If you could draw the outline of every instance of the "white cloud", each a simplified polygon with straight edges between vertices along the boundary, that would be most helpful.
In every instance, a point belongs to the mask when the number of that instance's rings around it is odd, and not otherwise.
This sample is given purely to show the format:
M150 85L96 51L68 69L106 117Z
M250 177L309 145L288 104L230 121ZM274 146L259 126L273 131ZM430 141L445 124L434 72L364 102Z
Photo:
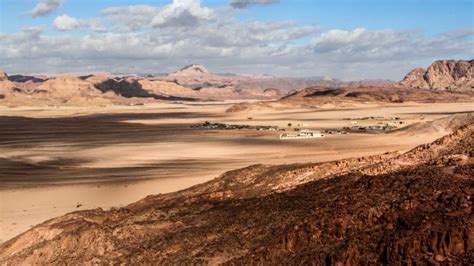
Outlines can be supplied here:
M106 19L110 20L112 24L116 25L117 30L124 31L133 31L142 29L144 27L150 26L153 19L159 12L160 8L158 7L147 5L131 5L133 6L119 7L110 7L105 9L101 12Z
M30 36L38 36L42 34L45 31L46 27L44 26L27 26L22 28L22 32L29 35Z
M120 31L136 31L151 27L159 28L186 27L195 27L204 22L212 20L216 15L214 10L207 7L202 6L200 0L173 0L171 3L160 7L148 5L135 5L123 7L110 7L103 10L102 13L107 20L109 20L115 24L115 28Z
M230 4L235 8L246 8L253 5L267 5L277 3L280 1L278 0L230 0Z
M153 27L165 27L188 26L195 26L204 21L212 19L214 15L213 11L209 8L201 6L200 0L173 0L173 2L162 9L153 19L151 23Z
M317 38L313 40L313 43L316 47L321 46L327 46L332 49L336 48L335 46L339 47L343 45L349 44L361 38L365 34L367 33L367 30L363 28L357 28L352 31L337 30L331 30L322 34Z
M63 1L61 0L40 0L36 6L31 10L26 13L28 15L33 17L44 16L48 15L54 11L61 5Z
M105 29L97 19L89 19L81 20L64 14L64 15L59 16L54 19L53 24L54 29L58 31L70 31L82 28L89 28L94 31L98 32L105 31Z
M53 23L53 27L57 30L60 31L68 31L76 29L80 27L80 23L79 20L73 17L71 17L67 15L63 15L56 17Z
M469 38L474 36L474 32L469 33L465 31L459 33L456 40L452 32L427 38L414 31L397 31L388 29L384 30L370 31L363 28L357 28L351 31L339 30L330 30L313 39L308 46L316 55L326 57L328 60L338 62L373 62L404 61L423 58L432 58L435 56L443 56L447 57L454 56L461 54L468 54L474 51L472 39Z

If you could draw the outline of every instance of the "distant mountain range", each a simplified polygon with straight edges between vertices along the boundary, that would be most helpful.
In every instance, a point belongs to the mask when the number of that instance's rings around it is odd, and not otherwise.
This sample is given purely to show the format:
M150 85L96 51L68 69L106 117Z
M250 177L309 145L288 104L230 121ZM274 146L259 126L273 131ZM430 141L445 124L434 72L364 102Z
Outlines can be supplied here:
M412 71L400 83L384 80L368 80L344 82L327 77L297 78L282 78L269 75L248 75L218 74L210 72L205 66L197 64L188 65L170 74L150 75L127 75L115 76L110 74L80 75L66 75L50 76L22 75L18 74L10 76L0 71L0 105L18 106L25 105L130 105L150 103L158 100L175 101L240 100L275 100L302 90L306 88L316 87L333 88L358 88L371 87L399 89L414 88L428 90L466 91L471 92L474 86L473 69L474 60L466 61L443 60L434 62L427 70L418 68Z

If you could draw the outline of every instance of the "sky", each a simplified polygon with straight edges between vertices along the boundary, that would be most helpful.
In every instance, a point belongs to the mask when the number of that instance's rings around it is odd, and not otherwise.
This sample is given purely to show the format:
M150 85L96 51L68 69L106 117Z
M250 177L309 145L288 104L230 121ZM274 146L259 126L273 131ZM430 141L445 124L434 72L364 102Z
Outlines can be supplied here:
M249 0L4 0L0 0L0 69L9 73L91 73L95 72L152 74L172 72L188 64L202 64L215 73L258 74L268 74L284 77L317 77L328 76L344 80L377 79L399 80L414 67L426 67L437 59L474 59L474 0Z

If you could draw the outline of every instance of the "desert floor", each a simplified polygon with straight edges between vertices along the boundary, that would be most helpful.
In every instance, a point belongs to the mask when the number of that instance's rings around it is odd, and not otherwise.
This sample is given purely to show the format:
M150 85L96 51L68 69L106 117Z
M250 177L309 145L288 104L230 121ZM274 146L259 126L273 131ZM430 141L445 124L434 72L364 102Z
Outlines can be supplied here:
M279 132L247 130L211 130L191 128L192 124L208 121L235 124L266 125L280 126L288 131L288 122L294 127L303 122L306 128L320 130L351 126L350 121L345 119L369 116L384 116L390 122L390 117L399 117L404 123L401 127L420 122L426 122L452 114L474 111L472 103L429 104L409 103L382 105L363 105L344 108L273 110L263 110L250 113L225 113L231 103L216 102L210 103L176 104L161 104L142 106L87 108L72 107L48 108L0 108L0 243L45 220L71 211L101 207L106 209L125 205L148 195L176 191L208 180L226 171L253 164L277 164L327 161L383 153L389 151L405 151L417 145L430 142L447 133L443 128L428 127L418 132L407 130L398 130L391 133L358 133L343 135L327 135L324 139L279 140ZM358 121L358 125L376 125L379 121Z

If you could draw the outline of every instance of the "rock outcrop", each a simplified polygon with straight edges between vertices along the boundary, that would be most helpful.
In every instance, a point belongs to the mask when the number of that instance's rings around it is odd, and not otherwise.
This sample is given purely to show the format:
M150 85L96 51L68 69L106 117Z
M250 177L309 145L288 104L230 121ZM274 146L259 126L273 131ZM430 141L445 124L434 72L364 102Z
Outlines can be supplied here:
M196 64L193 64L186 66L175 72L169 75L189 75L193 76L196 75L209 74L210 72L204 65Z
M5 72L0 70L0 81L8 80L8 76Z
M402 85L406 85L406 86L418 88L427 89L429 88L428 83L425 81L424 76L426 72L426 69L422 68L415 68L406 75L404 79L399 83Z
M399 83L402 86L425 89L442 90L447 90L472 91L474 88L474 60L439 60L441 61L436 61L432 64L426 70L422 68L417 68L408 73L406 77Z

